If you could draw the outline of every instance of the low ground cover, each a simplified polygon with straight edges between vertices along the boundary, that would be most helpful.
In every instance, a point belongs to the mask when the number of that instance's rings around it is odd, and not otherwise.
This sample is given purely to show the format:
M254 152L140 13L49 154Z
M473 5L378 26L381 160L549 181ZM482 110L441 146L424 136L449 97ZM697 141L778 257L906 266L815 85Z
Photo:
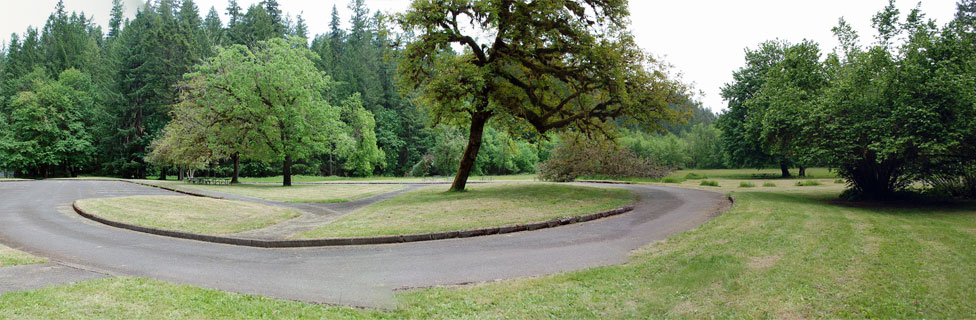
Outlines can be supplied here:
M591 187L538 183L515 183L511 184L471 185L467 192L445 192L445 186L434 186L405 194L370 206L345 216L334 222L301 234L300 238L311 238L388 235L457 230L524 223L539 222L555 218L580 215L621 207L633 202L636 196L624 189Z
M337 182L394 182L407 183L430 182L443 182L448 183L453 181L454 176L418 177L398 177L382 176L360 177L321 176L309 175L292 175L292 181L296 183ZM518 175L501 175L479 176L472 176L468 179L473 182L488 181L532 181L536 179L536 175L532 174L520 174ZM270 177L240 177L240 181L246 183L282 183L282 176L272 176ZM168 176L166 181L175 181L176 176ZM153 176L149 179L155 180Z
M279 185L265 184L258 185L250 184L222 185L179 184L180 188L190 188L227 193L270 200L288 202L302 202L325 203L345 202L380 194L399 190L405 187L401 185L383 184L331 184L297 185L285 187Z
M298 211L255 203L185 196L133 196L131 197L103 198L78 200L75 204L84 211L106 219L135 225L201 234L214 235L225 235L263 228L301 215Z
M0 246L0 267L6 267L22 265L45 263L46 259L36 257L32 255L1 245Z
M398 293L400 308L389 312L304 304L171 284L154 280L124 278L94 281L0 296L0 318L48 318L69 315L80 318L411 318L743 318L969 318L976 312L976 217L976 204L882 206L871 204L854 205L835 202L839 191L809 187L803 190L766 192L761 191L735 192L736 204L731 211L695 229L637 251L629 263L535 278L508 280L469 286L412 290Z

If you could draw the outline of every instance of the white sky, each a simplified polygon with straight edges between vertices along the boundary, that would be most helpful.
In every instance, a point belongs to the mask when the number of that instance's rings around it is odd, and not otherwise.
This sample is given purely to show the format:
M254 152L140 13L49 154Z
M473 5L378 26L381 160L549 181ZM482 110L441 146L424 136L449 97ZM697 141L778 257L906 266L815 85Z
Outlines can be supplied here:
M762 41L778 38L796 42L806 38L819 42L824 52L829 52L837 45L830 30L842 15L860 34L863 42L872 41L874 33L870 25L870 17L887 4L887 0L755 0L665 1L631 0L632 28L641 47L673 64L677 72L682 72L684 81L694 83L696 88L704 92L703 103L715 112L726 107L719 94L721 86L731 80L731 74L744 63L744 47L754 47ZM7 43L11 33L23 33L29 24L41 28L58 0L3 0L0 13L0 41ZM312 35L327 32L332 5L337 5L344 24L348 18L347 0L278 0L282 10L294 16L302 12ZM105 27L111 6L111 0L64 0L67 11L84 11ZM924 0L921 5L923 12L941 26L951 19L955 11L955 0ZM366 0L367 5L373 10L392 12L405 10L409 5L409 0ZM195 0L203 16L212 5L224 16L227 0ZM133 17L142 0L124 0L128 15ZM917 4L916 0L900 0L896 2L904 15ZM238 0L241 7L245 8L260 0Z

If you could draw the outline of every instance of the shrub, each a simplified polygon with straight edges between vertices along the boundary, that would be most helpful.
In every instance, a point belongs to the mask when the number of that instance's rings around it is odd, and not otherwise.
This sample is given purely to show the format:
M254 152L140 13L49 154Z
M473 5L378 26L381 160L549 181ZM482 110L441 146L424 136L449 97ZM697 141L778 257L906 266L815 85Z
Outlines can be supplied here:
M316 175L316 170L314 167L304 164L298 163L300 164L293 164L291 168L291 171L292 175Z
M684 178L688 180L707 179L707 176L701 175L695 174L697 173L687 173Z
M803 181L798 181L796 182L796 186L802 186L800 187L807 186L818 186L822 185L819 181L813 180L805 180Z
M718 187L719 185L717 181L709 180L702 180L700 184L702 186L707 186Z
M666 183L679 183L684 181L683 179L675 177L665 177L661 179L661 182Z
M775 183L767 182L762 184L763 187L776 187L776 184Z
M750 188L755 187L755 184L748 182L740 182L739 187L742 188Z
M546 181L564 182L572 181L581 176L633 177L658 179L667 175L672 169L659 165L656 161L641 157L632 151L622 147L614 141L601 136L592 138L569 134L562 137L558 146L552 151L549 159L539 165L537 170L540 179Z
M429 154L422 157L410 170L407 174L407 176L412 177L425 177L429 175L429 171L433 166L434 156Z

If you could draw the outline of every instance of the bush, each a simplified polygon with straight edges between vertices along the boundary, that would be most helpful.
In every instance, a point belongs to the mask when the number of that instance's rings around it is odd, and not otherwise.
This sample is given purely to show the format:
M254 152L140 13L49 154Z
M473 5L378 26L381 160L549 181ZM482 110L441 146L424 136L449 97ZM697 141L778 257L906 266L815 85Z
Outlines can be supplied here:
M717 181L709 180L702 180L700 184L702 186L707 186L718 187L719 185Z
M976 199L976 164L955 164L950 168L943 169L938 173L931 174L926 180L932 188L934 194L940 194L947 198Z
M740 182L739 187L742 188L750 188L755 187L755 184L747 182Z
M424 177L428 176L433 165L433 155L425 155L413 166L407 174L408 177Z
M687 173L684 178L688 180L707 179L708 177L703 175L699 175L695 173Z
M291 171L292 175L316 175L317 173L315 168L311 166L304 164L298 163L300 164L293 164L291 168Z
M569 134L562 137L559 145L552 151L549 159L538 166L538 175L541 180L563 182L572 181L581 176L633 177L658 179L664 177L672 170L668 167L662 166L650 159L641 157L632 151L622 147L614 141L603 137L589 138L578 135Z
M775 183L767 182L762 185L764 187L776 187L776 184Z
M666 183L680 183L684 181L685 180L680 178L674 177L665 177L661 179L661 182Z
M798 181L796 182L796 186L802 186L800 187L809 186L818 186L822 185L819 181L813 180L805 180L803 181Z

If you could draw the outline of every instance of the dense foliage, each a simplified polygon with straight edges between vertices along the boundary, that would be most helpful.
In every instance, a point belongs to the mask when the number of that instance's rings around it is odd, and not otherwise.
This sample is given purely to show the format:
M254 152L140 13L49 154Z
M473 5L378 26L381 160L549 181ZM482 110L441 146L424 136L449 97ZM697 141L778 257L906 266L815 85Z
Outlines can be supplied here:
M561 136L560 142L553 150L549 159L539 165L538 171L540 179L548 181L563 182L573 181L577 178L584 176L660 178L667 175L672 168L660 165L653 159L643 157L606 137L598 135L589 137L583 135L570 133Z
M974 28L976 1L966 0L959 3L956 18L941 29L916 8L903 17L892 2L871 20L878 33L875 42L864 47L858 42L859 37L843 19L834 31L842 46L822 60L816 44L806 41L799 44L767 42L754 51L746 51L747 66L735 73L733 83L727 85L723 93L729 101L729 110L719 120L731 159L738 164L757 165L772 161L814 165L815 159L838 169L838 173L848 181L851 187L846 198L888 199L916 182L923 181L946 194L973 197L976 142L976 34Z
M644 123L656 123L663 119L676 119L676 111L667 107L682 97L686 88L670 78L664 66L650 58L638 48L631 33L627 30L629 17L626 2L565 0L553 1L497 1L481 0L449 1L415 0L408 11L399 17L400 25L417 36L403 50L399 72L403 90L419 90L417 101L429 108L436 122L465 125L468 129L468 142L464 149L452 190L463 190L482 146L484 130L490 120L503 124L514 133L531 132L539 135L568 127L587 132L603 130L607 122L623 116Z

